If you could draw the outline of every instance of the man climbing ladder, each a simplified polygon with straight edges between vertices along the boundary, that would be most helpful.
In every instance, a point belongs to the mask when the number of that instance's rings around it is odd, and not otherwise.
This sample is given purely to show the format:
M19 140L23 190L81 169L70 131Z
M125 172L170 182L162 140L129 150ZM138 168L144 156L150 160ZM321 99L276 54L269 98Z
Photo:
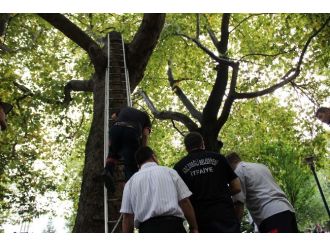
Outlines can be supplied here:
M138 148L142 146L146 146L149 135L151 131L151 122L149 117L147 113L136 109L131 107L126 107L121 109L116 117L116 121L110 129L109 138L109 153L105 170L105 185L108 190L114 190L114 185L112 177L113 173L114 167L120 158L124 160L125 178L126 182L138 169L134 155Z

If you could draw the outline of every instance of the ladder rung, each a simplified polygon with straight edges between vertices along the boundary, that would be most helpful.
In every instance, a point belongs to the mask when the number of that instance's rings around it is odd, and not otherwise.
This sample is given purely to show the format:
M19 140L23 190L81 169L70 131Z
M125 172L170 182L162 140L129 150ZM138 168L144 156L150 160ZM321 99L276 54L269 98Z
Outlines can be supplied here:
M118 220L111 220L109 221L108 222L108 223L113 224L113 223L117 223Z
M125 67L123 66L111 66L110 64L110 68L120 68L125 69Z
M112 198L107 200L110 202L111 201L118 201L122 199L120 198Z

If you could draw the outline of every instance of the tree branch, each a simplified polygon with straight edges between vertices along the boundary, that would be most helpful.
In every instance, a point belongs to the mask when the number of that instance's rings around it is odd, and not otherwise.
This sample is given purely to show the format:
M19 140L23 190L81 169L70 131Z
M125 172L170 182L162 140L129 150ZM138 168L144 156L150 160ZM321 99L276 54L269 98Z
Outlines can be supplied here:
M184 37L185 38L194 42L197 46L198 47L202 50L214 60L219 63L222 62L222 64L229 66L232 66L236 63L232 60L227 58L219 57L216 55L211 51L200 43L197 39L190 37L189 36L184 34L176 33L175 35ZM221 54L224 54L222 51ZM221 52L221 49L220 50Z
M213 44L214 44L215 47L218 47L219 46L219 42L215 35L213 31L210 27L206 27L206 28L211 39Z
M254 92L244 93L236 93L235 96L236 99L251 98L253 98L265 95L271 93L287 84L291 82L296 78L297 78L300 73L300 69L303 61L303 59L310 44L313 38L317 36L328 24L330 20L330 16L322 26L311 35L307 40L303 48L298 60L297 65L296 67L289 70L281 79L278 83L266 89Z
M88 53L94 66L96 70L101 68L103 69L106 65L106 54L104 54L98 44L83 31L63 15L61 14L48 14L40 13L38 15L48 22L54 27L60 31L70 39L78 45Z
M233 29L229 31L229 35L231 33L236 29L244 22L248 20L250 18L254 16L262 15L264 14L252 14L246 17L241 21L234 27L233 28Z
M171 62L169 59L168 64L168 69L167 73L169 82L171 87L173 91L179 98L184 105L192 116L201 123L202 119L202 113L198 111L188 98L186 96L179 86L178 87L178 82L182 80L174 80L174 79L171 66Z
M249 56L257 56L272 57L276 57L280 55L289 53L295 50L295 48L294 48L287 51L281 51L277 53L273 54L267 54L259 53L255 53L247 54L238 59L238 61L242 61L249 62L251 61L247 61L243 59Z
M152 102L148 96L145 92L141 90L139 93L142 96L146 103L148 107L151 111L155 118L163 120L174 120L180 122L185 125L188 129L190 131L196 131L198 128L197 124L196 124L187 116L183 114L178 112L166 111L161 111L161 112L157 110Z
M229 116L232 105L235 99L235 91L237 83L238 74L239 68L239 63L236 63L236 64L233 68L232 76L228 96L224 104L224 106L221 114L218 120L217 121L216 127L218 132L220 131L222 127L226 122Z
M89 92L93 92L93 81L91 80L70 80L66 85L64 88L64 98L63 103L66 105L68 105L72 99L71 94L72 91L78 91Z
M207 125L212 123L216 124L216 119L224 97L228 82L229 72L229 66L234 68L237 66L237 62L231 61L229 64L221 61L217 66L217 75L216 80L209 97L205 106L203 110L203 122ZM221 38L219 44L217 48L221 54L227 54L229 36L228 32L229 26L230 14L224 14L222 19L221 28Z
M219 43L217 47L218 50L220 54L225 55L227 52L228 43L229 39L229 23L231 14L226 13L224 14L223 15L221 25L221 38Z
M138 84L143 78L144 72L150 57L156 45L165 22L165 14L144 14L143 19L140 26L133 39L126 49L127 55L127 64L129 75L131 90L133 91Z

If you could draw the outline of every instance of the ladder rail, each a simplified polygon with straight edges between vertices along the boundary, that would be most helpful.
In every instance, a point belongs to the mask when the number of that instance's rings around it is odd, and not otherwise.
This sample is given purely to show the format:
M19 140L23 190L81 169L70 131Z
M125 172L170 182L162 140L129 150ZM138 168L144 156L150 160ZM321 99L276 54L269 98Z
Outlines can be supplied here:
M118 226L121 220L122 220L123 214L121 214L115 225L112 230L111 233L114 233Z
M105 78L105 94L104 121L104 169L105 167L108 154L109 138L109 89L110 61L110 38L108 33L107 37L108 53L108 58L106 71ZM104 187L104 224L105 233L108 233L108 201L107 190L105 186Z
M109 128L110 130L109 124L110 116L109 112L110 102L110 82L111 68L114 66L110 66L111 52L110 45L110 34L107 34L107 40L108 58L106 71L105 78L105 100L104 123L104 166L105 168L109 149L108 144L109 146ZM126 63L126 57L123 37L121 34L121 42L123 58L123 67L125 75L125 90L122 90L126 92L127 106L132 106L131 94L130 87L129 79L129 75ZM104 215L105 229L105 233L109 233L109 226L108 224L109 220L108 195L106 187L104 185ZM122 213L110 233L114 233L123 217ZM118 53L112 52L115 56Z
M121 34L122 46L123 53L124 67L125 72L126 86L126 91L127 101L127 105L131 107L132 106L131 93L130 88L129 75L126 64L126 59L125 48L124 41L122 36Z

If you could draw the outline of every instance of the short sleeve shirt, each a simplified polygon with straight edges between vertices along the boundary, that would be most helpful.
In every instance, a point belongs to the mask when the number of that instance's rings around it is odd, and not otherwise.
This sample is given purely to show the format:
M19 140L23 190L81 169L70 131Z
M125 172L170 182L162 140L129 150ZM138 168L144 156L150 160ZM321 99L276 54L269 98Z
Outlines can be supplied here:
M120 211L122 213L134 214L134 223L137 228L140 223L145 221L153 217L162 216L175 216L183 218L184 216L182 211L178 203L181 199L187 198L192 194L186 185L177 173L176 171L168 167L160 166L153 162L150 162L143 165L140 171L134 174L126 184L124 188L122 203Z
M238 177L232 170L224 156L218 153L201 150L196 150L191 152L177 163L174 168L182 178L192 192L193 193L191 200L194 207L197 212L202 212L206 209L211 207L215 209L215 211L221 211L221 205L224 207L229 207L233 210L233 205L228 184L234 179ZM217 205L216 207L212 207L211 205ZM216 214L219 212L214 212L212 213Z
M281 189L277 184L268 168L265 165L261 164L245 162L241 162L236 166L235 172L239 177L241 184L241 192L233 197L233 201L239 201L246 204L246 206L250 213L254 221L259 226L263 220L277 213L282 212L288 210L295 212L292 206Z

